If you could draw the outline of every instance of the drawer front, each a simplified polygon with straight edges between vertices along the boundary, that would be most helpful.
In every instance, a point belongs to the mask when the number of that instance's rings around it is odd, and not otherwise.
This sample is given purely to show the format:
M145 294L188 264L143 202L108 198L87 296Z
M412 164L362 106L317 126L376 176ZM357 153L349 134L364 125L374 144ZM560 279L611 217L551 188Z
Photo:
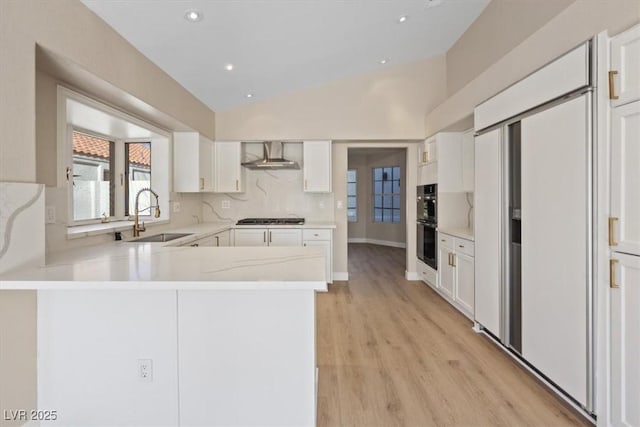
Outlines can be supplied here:
M322 240L331 240L331 235L332 231L329 229L303 229L303 241Z
M465 254L469 256L474 256L474 242L465 239L457 238L455 240L455 251L458 252Z
M454 248L454 242L455 238L447 234L442 233L438 233L438 244L449 248L452 249Z

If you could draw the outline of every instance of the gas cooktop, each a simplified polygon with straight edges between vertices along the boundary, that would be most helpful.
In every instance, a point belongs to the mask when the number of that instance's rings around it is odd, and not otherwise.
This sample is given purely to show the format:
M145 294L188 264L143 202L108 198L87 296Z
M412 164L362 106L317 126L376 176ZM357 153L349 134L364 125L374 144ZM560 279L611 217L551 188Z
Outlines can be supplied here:
M235 225L300 225L305 223L305 218L246 218L238 221Z

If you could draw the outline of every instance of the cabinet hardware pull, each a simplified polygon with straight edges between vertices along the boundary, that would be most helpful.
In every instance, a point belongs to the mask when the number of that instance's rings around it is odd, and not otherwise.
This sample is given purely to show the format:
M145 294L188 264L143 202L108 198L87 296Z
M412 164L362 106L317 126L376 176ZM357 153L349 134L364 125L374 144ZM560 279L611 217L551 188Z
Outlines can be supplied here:
M269 243L272 243L272 233L273 232L269 231Z
M215 236L216 240L216 246L219 247L220 245L219 240L219 236Z
M464 248L464 245L459 245L460 248Z
M448 264L449 266L453 265L451 263L451 253L448 253Z
M71 172L71 168L70 167L66 167L66 180L69 181L70 179Z
M192 244L191 247L199 247L199 244L195 243L196 244Z
M236 179L236 191L240 190L239 189L239 181L240 180Z
M204 178L201 177L200 180L200 189L203 190L204 188Z
M264 231L263 234L263 243L264 243L268 242L266 240L266 231Z
M427 163L428 156L426 151L422 153L422 163Z
M609 93L609 98L613 100L615 100L619 99L619 95L615 95L615 91L614 76L618 74L618 70L612 70L608 72Z
M121 173L120 176L120 185L123 186L124 184L124 174Z
M452 256L452 266L455 267L456 267L456 256L455 254L451 254Z
M618 219L617 217L609 217L608 219L609 239L609 246L616 246L619 244L615 241L614 234L614 228L615 222L619 220Z
M619 284L616 284L616 279L615 268L618 261L617 259L610 259L609 265L610 269L610 288L615 289L619 288Z
M308 184L307 186L307 181L305 178L304 183L304 189L307 190Z

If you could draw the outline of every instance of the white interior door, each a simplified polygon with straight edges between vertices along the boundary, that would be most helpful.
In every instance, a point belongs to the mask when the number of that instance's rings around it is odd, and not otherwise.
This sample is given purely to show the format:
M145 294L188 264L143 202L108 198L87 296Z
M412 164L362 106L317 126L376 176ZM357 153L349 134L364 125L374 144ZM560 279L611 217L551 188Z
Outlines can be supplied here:
M587 119L589 103L585 95L522 119L522 168L521 172L522 208L522 355L534 366L582 404L587 403L587 249L588 229L587 182L588 124Z
M611 290L611 420L613 426L640 426L640 288L640 257L614 253L612 257L614 273L612 277L618 287Z
M475 308L474 312L475 320L496 336L500 336L501 294L501 244L501 144L501 129L497 129L478 136L475 140L475 206L474 210L475 238Z
M640 256L640 100L629 104L612 109L611 162L611 217L618 219L613 222L612 235L610 241L613 250L633 254Z

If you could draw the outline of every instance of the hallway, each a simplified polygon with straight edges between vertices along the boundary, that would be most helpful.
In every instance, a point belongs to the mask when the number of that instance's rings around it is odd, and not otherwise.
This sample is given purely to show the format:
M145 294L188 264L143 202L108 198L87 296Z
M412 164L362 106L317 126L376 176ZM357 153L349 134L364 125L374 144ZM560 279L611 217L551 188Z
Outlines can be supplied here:
M472 322L443 300L426 283L404 280L405 250L366 244L349 244L349 282L337 282L330 286L330 292L317 295L317 334L319 377L318 422L319 426L544 426L591 425L577 415L487 338L472 331Z

